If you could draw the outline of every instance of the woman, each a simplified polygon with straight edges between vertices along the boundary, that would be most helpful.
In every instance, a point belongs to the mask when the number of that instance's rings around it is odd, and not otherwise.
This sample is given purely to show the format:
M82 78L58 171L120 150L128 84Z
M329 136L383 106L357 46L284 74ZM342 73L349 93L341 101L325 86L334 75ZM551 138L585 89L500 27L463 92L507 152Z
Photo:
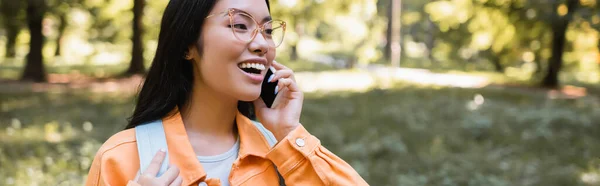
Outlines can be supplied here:
M170 0L163 16L156 55L138 97L137 104L126 130L119 132L106 141L97 153L89 173L86 185L263 185L322 185L368 185L351 166L319 144L319 140L307 132L299 122L304 94L297 88L292 70L274 61L276 49L281 43L285 27L285 22L270 19L268 0ZM137 152L141 140L136 140L136 132L140 126L144 126L158 120L163 129L168 148L158 151L147 168L141 168L140 161L142 154ZM270 78L270 82L278 81L277 88L278 94L272 106L268 107L260 97L261 83L271 65L277 70ZM259 128L264 126L278 142L272 148ZM170 165L164 174L159 172L163 158ZM263 125L256 125L247 116L255 115Z

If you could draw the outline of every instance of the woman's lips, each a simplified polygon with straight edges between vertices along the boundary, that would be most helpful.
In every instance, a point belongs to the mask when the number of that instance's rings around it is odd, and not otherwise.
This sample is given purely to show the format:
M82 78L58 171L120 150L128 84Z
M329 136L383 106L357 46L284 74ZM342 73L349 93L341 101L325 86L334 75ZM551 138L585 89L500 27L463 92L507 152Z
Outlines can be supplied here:
M262 83L263 79L264 79L263 75L264 73L262 72L259 74L250 73L246 72L239 68L238 68L241 72L245 74L247 78L248 77L251 81L251 82L255 84L259 84Z

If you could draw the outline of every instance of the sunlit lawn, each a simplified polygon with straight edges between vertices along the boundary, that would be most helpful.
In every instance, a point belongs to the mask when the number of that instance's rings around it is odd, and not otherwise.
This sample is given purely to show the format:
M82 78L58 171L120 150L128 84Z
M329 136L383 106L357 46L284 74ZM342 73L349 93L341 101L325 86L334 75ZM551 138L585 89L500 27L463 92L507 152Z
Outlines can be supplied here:
M547 99L544 93L504 90L495 88L465 89L398 84L393 90L374 90L364 93L337 92L308 94L304 108L302 122L325 146L348 162L372 185L571 185L600 185L600 100L594 95L573 100L557 100ZM125 126L127 116L131 113L133 106L133 97L115 93L91 93L78 91L66 93L38 93L0 94L1 111L0 120L0 185L82 185L94 154L104 140Z

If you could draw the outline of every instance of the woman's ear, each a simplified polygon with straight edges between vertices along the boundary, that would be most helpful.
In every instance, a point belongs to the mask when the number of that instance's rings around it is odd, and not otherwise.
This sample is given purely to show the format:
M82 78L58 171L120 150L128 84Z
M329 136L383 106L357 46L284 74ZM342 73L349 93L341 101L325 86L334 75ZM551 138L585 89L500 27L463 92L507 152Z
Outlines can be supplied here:
M189 60L193 60L195 59L200 60L202 51L201 52L202 47L202 43L200 39L198 39L198 41L193 44L189 45L187 50L185 53L184 58L189 61Z
M185 53L185 56L184 56L186 60L192 60L195 58L193 57L197 57L199 56L197 51L198 51L195 45L190 45Z
M184 59L188 60L188 61L193 59L189 52L190 51L186 52L185 51L184 58Z

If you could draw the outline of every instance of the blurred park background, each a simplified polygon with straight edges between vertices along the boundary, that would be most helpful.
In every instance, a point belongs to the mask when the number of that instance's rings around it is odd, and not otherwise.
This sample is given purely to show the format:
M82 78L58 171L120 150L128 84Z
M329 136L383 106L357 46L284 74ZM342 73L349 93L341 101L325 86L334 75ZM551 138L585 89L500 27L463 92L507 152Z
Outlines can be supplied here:
M286 37L276 59L295 70L299 84L306 93L302 122L325 146L348 162L372 185L484 185L488 186L573 185L600 185L600 3L596 0L271 0L272 16L289 22ZM96 151L109 136L123 129L134 107L135 94L154 55L162 13L168 0L0 0L0 185L82 185Z

